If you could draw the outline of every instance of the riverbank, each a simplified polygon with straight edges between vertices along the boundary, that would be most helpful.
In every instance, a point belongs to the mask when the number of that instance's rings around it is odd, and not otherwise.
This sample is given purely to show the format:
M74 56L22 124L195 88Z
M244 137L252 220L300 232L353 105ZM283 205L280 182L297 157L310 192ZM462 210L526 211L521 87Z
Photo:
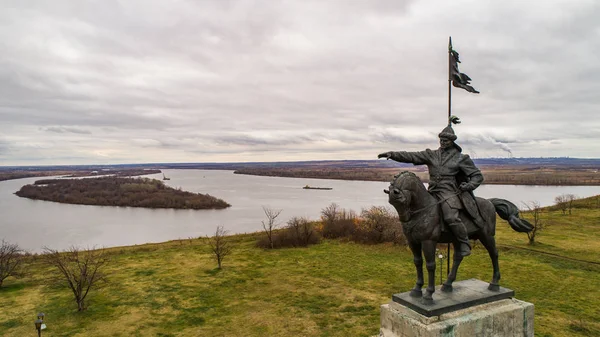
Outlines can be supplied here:
M522 166L501 166L487 165L480 168L484 176L484 184L505 185L568 186L600 186L600 174L596 168L556 167ZM425 166L420 167L376 168L349 168L321 167L295 168L291 167L279 168L270 168L264 167L239 169L234 171L235 174L244 174L249 175L283 177L344 180L379 181L389 182L397 174L402 171L410 171L414 173L425 183L429 183L429 175Z
M123 177L129 177L161 173L162 171L158 169L142 168L109 169L85 169L51 170L42 170L38 168L25 170L21 169L8 169L0 171L0 181L37 177L55 176L74 177L83 177L104 176L109 175Z
M0 181L28 178L35 177L58 176L66 175L75 173L72 171L53 171L55 170L49 171L35 171L35 172L19 170L11 170L4 172L0 172Z
M255 244L261 233L229 236L234 245L233 253L224 260L222 270L218 270L205 239L190 239L107 249L113 259L107 269L108 283L90 292L88 310L78 313L70 291L66 286L53 281L54 270L37 258L28 265L23 279L8 278L0 292L0 333L4 336L23 336L31 333L33 315L38 312L46 313L47 333L59 333L66 336L309 336L376 336L379 326L379 306L390 301L391 294L410 289L414 284L414 266L409 248L389 244L365 245L336 240L325 240L320 244L306 248L267 250L256 248ZM538 237L538 244L529 246L525 235L513 232L504 221L499 221L496 238L500 249L501 285L516 290L516 298L536 304L535 331L539 336L590 336L600 333L600 318L597 309L600 304L600 291L595 282L600 276L600 265L572 260L563 257L574 257L600 262L600 228L597 224L600 210L591 198L577 205L571 216L562 214L559 210L545 209L542 218L550 224ZM465 259L459 272L459 279L478 278L487 282L491 276L491 265L486 250L478 244L474 246L473 255ZM528 249L554 253L559 256L548 256Z
M163 182L155 179L141 178L100 177L93 179L49 179L39 180L32 184L24 186L14 194L18 196L36 200L41 200L72 204L107 206L121 206L151 208L196 209L222 209L231 206L227 202L206 194L188 192L166 186Z

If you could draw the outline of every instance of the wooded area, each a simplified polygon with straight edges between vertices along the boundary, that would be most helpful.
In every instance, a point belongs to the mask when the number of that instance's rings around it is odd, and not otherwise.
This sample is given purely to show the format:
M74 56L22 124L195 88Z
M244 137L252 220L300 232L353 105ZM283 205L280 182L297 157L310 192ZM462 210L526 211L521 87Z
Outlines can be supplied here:
M162 181L146 178L131 178L101 177L89 179L46 179L36 181L34 185L25 185L15 194L21 197L65 203L76 204L111 206L123 206L153 208L199 209L221 209L231 206L227 202L207 194L193 193L172 188L165 185Z

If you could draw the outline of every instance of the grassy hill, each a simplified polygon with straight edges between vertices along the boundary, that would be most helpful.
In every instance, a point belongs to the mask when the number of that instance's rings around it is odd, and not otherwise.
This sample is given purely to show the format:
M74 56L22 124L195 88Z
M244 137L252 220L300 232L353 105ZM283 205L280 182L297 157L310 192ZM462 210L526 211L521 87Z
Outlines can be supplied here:
M414 268L408 247L388 245L364 245L336 240L324 240L321 244L305 248L266 250L256 248L255 243L260 234L231 236L236 245L234 253L225 260L223 269L218 271L204 239L187 240L110 249L113 260L108 269L110 283L89 294L89 309L79 313L69 290L63 285L50 282L54 271L38 259L26 268L27 276L21 279L8 278L0 292L0 336L25 336L35 334L33 323L37 312L45 311L48 328L43 335L59 336L372 336L379 332L379 306L389 301L392 294L409 290L414 284ZM600 209L593 197L579 202L572 215L562 215L559 210L546 209L542 216L550 225L539 236L537 245L529 246L525 235L513 232L505 222L499 220L497 238L500 248L501 285L515 290L517 298L535 304L535 330L537 336L585 336L600 335L600 216ZM491 265L485 250L477 244L473 254L464 261L459 272L459 279L477 278L487 281L491 278Z

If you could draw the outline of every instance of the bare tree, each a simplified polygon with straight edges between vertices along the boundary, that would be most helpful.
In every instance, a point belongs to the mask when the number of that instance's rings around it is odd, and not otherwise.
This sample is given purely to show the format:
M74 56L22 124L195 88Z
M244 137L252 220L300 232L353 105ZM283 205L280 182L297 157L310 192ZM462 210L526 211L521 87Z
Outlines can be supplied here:
M105 275L102 271L109 261L107 253L103 250L80 249L76 247L72 247L67 250L62 252L44 247L44 253L43 257L47 263L57 268L60 273L61 279L65 281L73 293L76 302L78 307L78 311L86 310L85 299L91 289L97 287L100 281L105 281Z
M308 219L301 217L294 217L288 221L286 230L288 235L292 242L292 246L297 247L305 247L311 244L319 243L320 239L312 224Z
M322 222L326 225L332 225L337 220L339 213L339 206L335 203L331 203L330 205L325 208L321 210L321 216Z
M263 229L267 235L270 247L272 249L274 248L273 239L273 231L279 226L276 222L277 218L283 210L274 210L268 207L263 206L262 208L267 218L267 222L261 220Z
M227 236L228 232L224 228L222 225L218 226L213 237L209 238L208 243L214 256L217 261L218 265L218 269L222 269L222 262L225 257L231 253L232 249L232 245L230 241Z
M561 210L563 215L565 215L568 207L568 205L567 200L568 202L567 196L566 194L562 194L554 198L556 206Z
M533 245L535 243L535 239L539 233L545 228L545 223L542 221L541 216L542 210L538 201L532 201L524 204L527 209L528 213L532 218L531 224L533 225L533 230L527 233L530 245Z
M574 202L577 198L577 196L573 194L568 194L566 195L568 206L568 211L570 216L572 213L573 204Z
M26 255L26 252L20 248L17 244L13 244L3 240L0 243L0 287L2 287L3 282L8 276L19 277L22 275L19 271L20 271L20 266L23 259Z

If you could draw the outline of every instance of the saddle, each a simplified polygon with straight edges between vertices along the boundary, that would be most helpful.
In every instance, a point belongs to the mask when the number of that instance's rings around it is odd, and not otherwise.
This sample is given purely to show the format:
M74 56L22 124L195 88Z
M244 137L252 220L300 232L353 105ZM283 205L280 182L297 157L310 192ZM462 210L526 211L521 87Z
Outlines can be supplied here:
M478 218L481 222L477 221L465 208L459 210L459 216L466 228L469 235L470 234L476 232L483 227L484 223L483 224L483 219L477 211ZM448 224L444 221L443 217L440 217L440 224L441 230L443 234L448 234L452 235L451 231ZM437 204L439 214L443 213L442 212L441 204Z

